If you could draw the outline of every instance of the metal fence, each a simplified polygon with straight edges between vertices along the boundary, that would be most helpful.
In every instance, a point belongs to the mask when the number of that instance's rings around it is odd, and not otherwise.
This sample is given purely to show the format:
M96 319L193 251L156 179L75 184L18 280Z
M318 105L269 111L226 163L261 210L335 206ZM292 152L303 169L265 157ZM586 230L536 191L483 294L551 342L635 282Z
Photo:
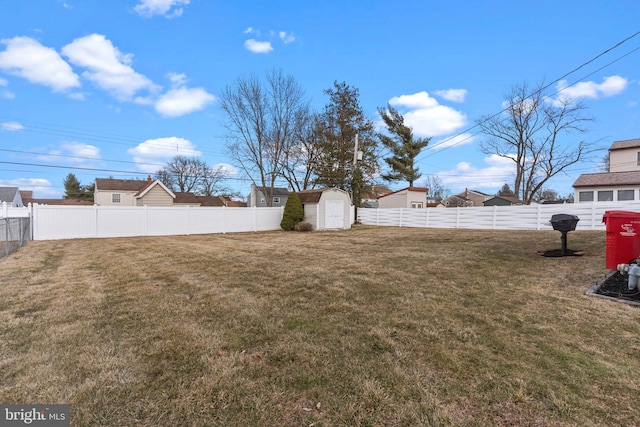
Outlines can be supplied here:
M0 257L6 256L24 245L27 241L31 240L31 222L29 217L21 217L19 218L0 218L0 242L2 242L2 249L0 249Z

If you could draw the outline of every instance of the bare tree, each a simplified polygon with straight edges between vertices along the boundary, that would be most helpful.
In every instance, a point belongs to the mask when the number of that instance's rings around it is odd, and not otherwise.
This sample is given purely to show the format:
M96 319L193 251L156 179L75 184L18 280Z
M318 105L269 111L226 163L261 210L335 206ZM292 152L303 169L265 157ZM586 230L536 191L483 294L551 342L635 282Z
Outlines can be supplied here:
M513 190L516 197L529 204L550 178L562 172L568 167L582 160L590 151L593 144L583 141L575 143L566 141L567 135L574 133L581 134L587 131L586 125L594 119L585 115L586 104L566 97L551 100L543 94L544 85L540 84L531 92L526 83L514 86L506 96L504 114L480 118L477 122L482 131L488 138L481 143L481 151L486 154L493 154L512 160L516 166Z
M224 165L219 165L209 168L210 167L205 168L198 191L199 195L210 196L217 194L223 194L231 192L230 188L222 184L229 176L229 172Z
M205 162L194 157L177 156L168 161L164 168L156 172L156 178L162 182L173 191L188 192L196 192L200 189L203 179L207 173L208 167Z
M610 170L610 154L608 151L603 157L599 165L599 170L602 172L609 172Z
M314 166L317 159L320 154L320 147L319 142L322 135L322 128L318 116L314 114L309 114L301 127L300 132L294 144L287 149L286 154L286 160L283 166L283 176L294 191L300 191L314 188L315 178Z
M227 118L226 126L230 133L227 146L232 157L237 164L256 185L264 188L266 199L270 205L273 198L273 190L277 178L282 176L287 154L291 147L295 145L308 113L308 104L304 97L304 91L292 76L285 76L280 69L266 74L265 84L254 75L238 77L234 85L226 87L220 96L219 103Z
M440 201L449 196L451 192L448 188L444 187L442 180L438 175L427 175L425 184L429 191L429 197L434 199Z

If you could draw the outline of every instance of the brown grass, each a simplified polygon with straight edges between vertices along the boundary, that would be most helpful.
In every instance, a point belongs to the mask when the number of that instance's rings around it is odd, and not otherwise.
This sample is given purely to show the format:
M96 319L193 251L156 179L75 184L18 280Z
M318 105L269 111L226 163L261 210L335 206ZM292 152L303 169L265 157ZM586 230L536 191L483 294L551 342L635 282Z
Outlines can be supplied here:
M300 233L277 232L244 234L34 242L0 261L0 403L70 403L72 426L142 426L439 426L566 426L633 425L637 423L640 370L640 325L638 308L583 295L604 273L604 232L570 232L569 248L586 252L582 257L542 258L535 251L559 248L560 234L553 231L488 231L358 227L346 232Z

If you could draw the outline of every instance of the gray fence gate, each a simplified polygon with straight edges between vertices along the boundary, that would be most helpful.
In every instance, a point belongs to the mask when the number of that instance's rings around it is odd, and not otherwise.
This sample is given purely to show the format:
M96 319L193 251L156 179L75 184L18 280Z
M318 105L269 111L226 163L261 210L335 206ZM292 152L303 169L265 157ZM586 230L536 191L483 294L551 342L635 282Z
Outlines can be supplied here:
M24 245L27 241L31 240L31 225L30 218L26 217L22 217L18 218L0 218L0 257L6 256Z

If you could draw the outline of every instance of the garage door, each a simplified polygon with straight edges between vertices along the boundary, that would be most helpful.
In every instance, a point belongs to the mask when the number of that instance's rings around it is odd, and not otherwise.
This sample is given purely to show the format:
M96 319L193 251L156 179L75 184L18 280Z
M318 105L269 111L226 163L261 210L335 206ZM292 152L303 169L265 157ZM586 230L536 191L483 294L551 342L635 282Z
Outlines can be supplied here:
M344 201L340 200L326 200L325 217L325 228L330 229L338 229L343 228L344 218Z

